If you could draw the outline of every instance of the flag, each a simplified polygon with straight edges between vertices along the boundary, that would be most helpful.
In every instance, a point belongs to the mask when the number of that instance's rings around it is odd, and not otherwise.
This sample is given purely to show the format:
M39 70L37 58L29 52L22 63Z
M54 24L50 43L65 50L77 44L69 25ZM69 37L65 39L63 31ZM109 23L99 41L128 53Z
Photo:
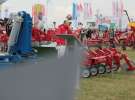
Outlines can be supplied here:
M83 10L82 4L78 4L77 6L77 10L80 12L84 11Z
M45 6L41 4L36 4L32 6L32 11L33 15L39 15L37 14L42 13L43 16L45 13Z
M73 26L75 29L77 27L78 21L77 23L78 17L78 8L76 0L73 0L72 7L72 14Z
M119 17L117 16L122 16L123 14L124 7L123 0L119 0L115 1L113 0L112 5L113 16Z
M116 16L116 5L115 1L112 1L112 8L113 16Z
M119 4L118 0L116 2L116 15L118 18L119 14Z
M79 0L78 3L78 11L81 12L83 11L83 5L82 0Z
M72 14L72 16L73 20L77 20L78 13L77 12L77 4L73 3Z
M42 4L34 4L32 7L32 12L33 22L35 26L39 21L40 20L42 20L45 15L45 6Z
M84 3L84 18L87 18L88 16L88 12L87 14L88 8L88 4L86 3Z
M88 18L92 16L92 10L91 3L84 3L84 18Z
M120 0L120 15L122 16L124 11L124 7L123 0Z
M88 13L89 17L93 16L92 15L92 6L90 2L89 4L88 8L89 6Z

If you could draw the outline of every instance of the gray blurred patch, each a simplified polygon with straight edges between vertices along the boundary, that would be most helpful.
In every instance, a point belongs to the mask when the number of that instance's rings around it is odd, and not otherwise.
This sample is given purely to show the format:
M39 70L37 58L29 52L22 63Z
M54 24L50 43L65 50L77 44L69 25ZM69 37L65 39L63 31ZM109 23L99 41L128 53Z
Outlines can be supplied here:
M81 57L81 52L80 48L76 47L75 46L74 50L67 50L65 56L59 59L53 59L49 60L42 58L36 59L38 60L33 60L32 62L28 61L27 63L15 64L10 68L2 70L0 70L0 100L72 100L74 95L76 83L78 81L79 83L79 78L77 70L78 70Z

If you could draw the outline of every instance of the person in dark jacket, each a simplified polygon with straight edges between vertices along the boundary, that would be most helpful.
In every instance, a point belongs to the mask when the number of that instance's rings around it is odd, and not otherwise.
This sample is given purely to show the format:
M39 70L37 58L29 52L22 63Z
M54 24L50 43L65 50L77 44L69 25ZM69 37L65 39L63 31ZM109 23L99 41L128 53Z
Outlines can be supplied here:
M90 29L88 29L86 35L87 40L88 38L92 38L92 33L94 32Z

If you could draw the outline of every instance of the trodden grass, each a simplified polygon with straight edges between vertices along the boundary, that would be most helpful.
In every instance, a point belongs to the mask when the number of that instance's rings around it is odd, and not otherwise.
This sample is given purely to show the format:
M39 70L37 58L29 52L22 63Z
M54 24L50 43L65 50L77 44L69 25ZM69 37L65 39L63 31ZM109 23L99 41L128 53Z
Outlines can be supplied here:
M130 72L118 71L120 72L110 73L112 74L98 75L98 76L85 79L81 79L80 84L80 90L77 91L77 95L75 99L76 100L135 100L135 72ZM135 50L128 49L126 52L129 56L131 59L135 61Z

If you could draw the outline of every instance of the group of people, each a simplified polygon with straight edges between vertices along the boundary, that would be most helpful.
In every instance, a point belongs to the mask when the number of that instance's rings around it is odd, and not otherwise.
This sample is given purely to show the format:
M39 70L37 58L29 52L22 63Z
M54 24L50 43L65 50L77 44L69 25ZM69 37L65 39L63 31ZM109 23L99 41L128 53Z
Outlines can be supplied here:
M104 38L109 39L109 40L113 45L115 35L118 33L120 33L113 29L107 29L103 31L100 30L95 28L96 29L90 28L88 28L86 29L81 22L79 22L77 28L75 29L73 29L72 24L71 18L70 20L66 19L67 20L64 20L62 24L58 25L56 25L56 22L53 22L53 29L55 30L55 34L73 34L77 36L82 42L85 40L89 39ZM43 28L43 23L45 23L41 21L38 26L38 28L45 32L45 34L47 30L44 26Z

